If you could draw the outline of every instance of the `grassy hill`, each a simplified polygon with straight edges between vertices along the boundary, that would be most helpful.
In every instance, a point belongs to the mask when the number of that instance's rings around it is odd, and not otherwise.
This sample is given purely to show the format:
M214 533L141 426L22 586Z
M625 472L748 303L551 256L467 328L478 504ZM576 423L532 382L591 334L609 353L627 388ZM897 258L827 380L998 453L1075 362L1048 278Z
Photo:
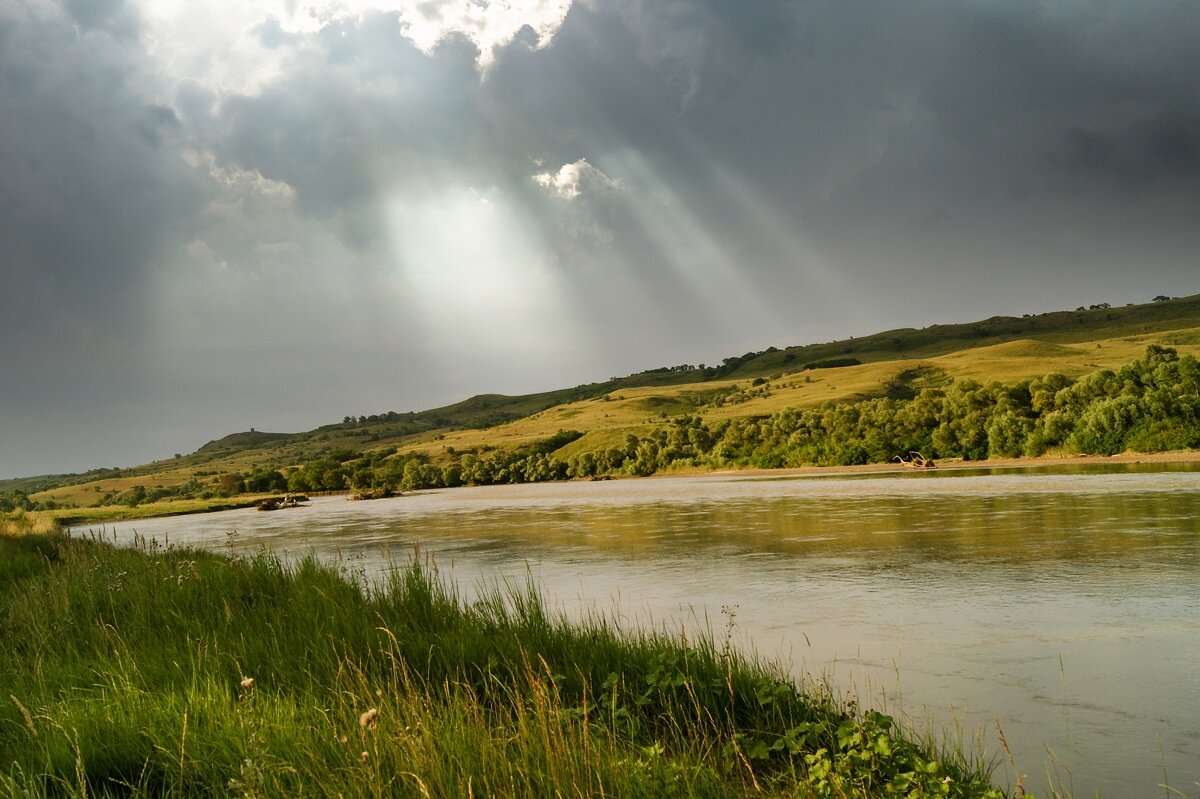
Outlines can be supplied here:
M1075 377L1135 360L1149 344L1163 344L1184 352L1200 353L1200 295L1118 308L1094 308L1019 317L997 317L972 323L896 329L860 338L768 350L727 358L718 366L675 366L555 391L516 396L482 394L445 407L406 413L391 412L356 418L294 434L246 431L208 442L194 453L131 468L0 481L0 494L20 489L39 500L84 508L140 486L161 492L185 485L213 485L221 474L286 469L323 457L347 457L371 452L420 453L439 463L452 452L521 448L567 428L584 433L557 453L563 457L613 446L628 434L640 434L679 414L695 414L707 420L765 415L787 408L814 408L830 400L842 402L887 396L904 399L929 386L942 386L959 379L1011 382L1055 372Z

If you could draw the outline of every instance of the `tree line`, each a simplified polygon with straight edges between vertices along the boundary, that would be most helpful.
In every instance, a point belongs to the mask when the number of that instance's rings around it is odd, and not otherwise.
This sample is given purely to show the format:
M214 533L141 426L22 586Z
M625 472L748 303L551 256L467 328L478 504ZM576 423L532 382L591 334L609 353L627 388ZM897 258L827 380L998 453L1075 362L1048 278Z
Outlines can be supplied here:
M1011 384L959 380L945 388L926 388L911 399L879 398L853 403L829 403L812 410L787 409L767 416L732 419L709 423L696 416L675 418L648 436L627 443L624 470L634 475L687 466L776 468L810 465L852 465L886 461L915 450L934 457L984 460L990 457L1040 456L1050 451L1111 455L1129 449L1147 452L1200 447L1200 367L1193 356L1181 357L1172 349L1151 345L1141 359L1116 370L1102 370L1075 381L1059 373ZM584 477L590 464L579 455L572 471Z
M1165 346L1150 346L1143 357L1117 370L1102 370L1076 380L1059 373L1011 384L962 379L944 388L925 388L912 398L878 398L855 402L831 402L814 409L788 409L766 416L707 421L699 415L681 415L642 436L629 433L615 446L565 456L557 451L582 435L570 430L526 447L508 451L449 452L450 461L437 466L426 455L375 456L336 466L327 459L288 475L289 487L298 487L323 488L341 480L343 487L387 487L401 490L629 475L641 476L678 469L746 467L775 468L814 465L853 465L887 461L916 450L935 458L985 460L991 457L1037 456L1052 452L1111 455L1127 450L1148 452L1200 447L1200 363Z
M943 388L925 388L911 398L882 397L855 402L830 402L814 409L787 409L768 415L709 421L697 414L675 416L642 436L630 433L611 446L567 454L561 451L584 434L569 429L519 448L503 450L486 446L465 452L448 448L438 464L427 454L384 449L365 453L344 448L293 467L223 474L173 487L140 487L99 497L97 504L138 504L167 498L230 496L242 493L352 491L374 494L428 488L519 483L627 475L640 476L692 468L770 468L886 462L915 450L934 458L981 460L996 457L1039 456L1049 452L1111 455L1128 450L1147 452L1200 448L1200 364L1195 357L1161 346L1149 346L1143 357L1116 370L1101 370L1076 380L1059 373L1009 384L961 379ZM0 512L46 507L19 491L0 496Z

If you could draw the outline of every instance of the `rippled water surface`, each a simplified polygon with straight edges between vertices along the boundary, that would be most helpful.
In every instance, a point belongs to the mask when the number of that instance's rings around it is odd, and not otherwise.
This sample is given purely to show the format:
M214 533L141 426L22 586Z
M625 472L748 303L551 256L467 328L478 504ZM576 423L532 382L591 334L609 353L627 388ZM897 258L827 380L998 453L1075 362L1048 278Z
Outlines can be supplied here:
M115 532L124 541L136 532L169 543L316 553L370 577L418 547L468 590L482 581L536 579L554 604L573 614L597 608L628 622L695 631L701 625L782 662L797 675L829 679L837 692L906 713L916 724L960 731L969 748L978 733L989 757L997 754L995 723L1001 724L1028 789L1044 794L1048 774L1077 797L1165 797L1164 779L1183 796L1200 796L1200 471L1191 466L1154 471L1133 469L1060 472L927 474L862 478L754 478L723 476L453 489L371 502L324 498L305 508L265 514L251 510L136 522ZM1012 780L1007 761L996 768L998 782Z

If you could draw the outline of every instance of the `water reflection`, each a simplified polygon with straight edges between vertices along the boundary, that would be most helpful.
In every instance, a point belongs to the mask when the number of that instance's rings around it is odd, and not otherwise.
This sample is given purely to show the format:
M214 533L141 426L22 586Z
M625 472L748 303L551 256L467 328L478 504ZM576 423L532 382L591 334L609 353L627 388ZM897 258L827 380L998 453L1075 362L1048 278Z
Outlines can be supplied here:
M339 556L370 574L386 567L385 548L402 555L418 544L469 589L478 580L535 578L569 614L596 607L630 622L723 629L722 606L735 607L734 639L787 662L797 675L818 675L874 704L897 702L919 720L928 709L938 724L983 729L991 752L991 720L1000 720L1024 772L1041 776L1048 749L1055 753L1050 767L1081 796L1141 797L1159 790L1165 764L1172 786L1188 795L1200 794L1200 525L1200 471L1190 468L1152 471L1130 468L1065 472L801 479L691 478L463 489L364 503L324 498L312 508L268 514L248 511L138 522L139 533L175 542L224 547L228 532L238 530L235 546Z

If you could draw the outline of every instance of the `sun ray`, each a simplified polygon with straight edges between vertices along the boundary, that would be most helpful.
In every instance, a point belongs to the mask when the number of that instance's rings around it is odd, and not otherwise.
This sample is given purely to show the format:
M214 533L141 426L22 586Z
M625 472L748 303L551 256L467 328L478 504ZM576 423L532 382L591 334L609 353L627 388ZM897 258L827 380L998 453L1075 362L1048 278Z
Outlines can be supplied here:
M561 298L560 280L543 255L528 226L499 192L456 187L435 198L413 200L407 197L394 200L390 214L391 245L396 268L394 282L404 312L412 314L421 328L425 345L441 348L448 341L460 341L462 346L483 353L520 352L551 356L571 347L577 330Z

